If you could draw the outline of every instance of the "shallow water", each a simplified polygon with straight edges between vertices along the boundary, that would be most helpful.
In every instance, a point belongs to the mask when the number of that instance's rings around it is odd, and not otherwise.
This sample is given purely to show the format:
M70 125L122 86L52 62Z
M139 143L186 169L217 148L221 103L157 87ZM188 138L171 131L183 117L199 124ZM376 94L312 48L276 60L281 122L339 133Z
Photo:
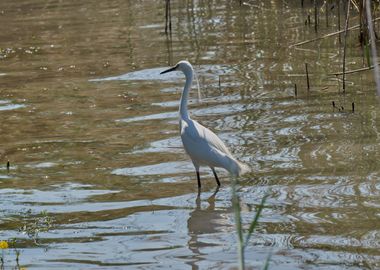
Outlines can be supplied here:
M177 110L183 79L180 73L158 74L165 68L181 59L187 59L194 64L201 85L202 101L198 102L196 86L191 94L190 111L194 118L215 131L230 147L235 156L252 166L252 173L242 177L239 191L242 201L244 226L248 226L263 196L269 194L259 225L246 251L247 265L260 270L271 253L270 269L375 269L380 267L380 172L379 157L380 123L376 115L380 113L371 71L349 75L346 94L342 94L340 80L328 74L341 70L342 51L337 36L298 47L290 47L293 43L336 31L336 8L331 10L327 28L322 6L319 32L303 23L312 9L281 1L249 1L242 6L236 1L172 1L173 32L171 40L164 34L164 3L160 1L103 1L95 3L76 1L3 0L0 4L0 22L4 29L0 34L0 112L1 116L0 175L0 240L16 239L16 247L20 252L20 266L30 269L160 269L229 269L237 266L236 241L228 175L220 169L222 188L216 193L212 173L206 168L202 170L203 188L199 197L193 167L183 150L178 133ZM363 66L362 52L356 42L357 32L349 34L347 68L354 69ZM11 248L4 252L5 267L16 267L16 250ZM309 64L311 89L307 92L304 62ZM298 85L298 96L294 98L294 84ZM351 111L351 102L355 102L355 113ZM358 21L353 15L352 25ZM9 172L5 165L10 160Z

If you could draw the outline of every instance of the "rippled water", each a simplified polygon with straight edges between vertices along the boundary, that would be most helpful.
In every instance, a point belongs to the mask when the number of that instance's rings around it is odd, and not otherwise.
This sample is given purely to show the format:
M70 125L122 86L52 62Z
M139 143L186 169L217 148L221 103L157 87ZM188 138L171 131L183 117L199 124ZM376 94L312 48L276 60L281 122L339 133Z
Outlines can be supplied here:
M20 254L19 265L28 269L227 269L237 266L236 241L228 175L219 170L223 187L216 193L212 172L202 169L203 191L198 195L193 167L183 150L178 133L177 113L183 77L179 72L160 76L160 71L181 59L187 59L194 64L201 85L202 101L198 102L196 86L191 94L190 111L195 118L212 129L228 144L235 155L253 168L252 173L241 178L241 194L244 226L248 226L264 194L269 194L266 207L246 252L247 265L260 270L271 253L270 269L375 269L380 267L380 223L379 104L375 96L372 72L349 74L347 93L342 95L340 80L330 74L341 70L342 51L337 36L298 47L291 47L293 43L336 31L336 7L332 7L327 28L322 6L319 33L303 22L314 10L308 6L302 9L298 1L248 1L240 7L239 1L172 1L173 32L171 39L164 34L164 1L67 1L3 0L0 4L0 91L1 136L0 153L0 240L16 239L16 247ZM352 70L365 65L355 31L349 35L347 67ZM4 252L5 267L16 267L16 249L10 248ZM311 89L307 92L304 62L309 64ZM298 96L294 97L294 84L298 85ZM355 112L351 111L351 102L355 102ZM351 24L358 23L354 15Z

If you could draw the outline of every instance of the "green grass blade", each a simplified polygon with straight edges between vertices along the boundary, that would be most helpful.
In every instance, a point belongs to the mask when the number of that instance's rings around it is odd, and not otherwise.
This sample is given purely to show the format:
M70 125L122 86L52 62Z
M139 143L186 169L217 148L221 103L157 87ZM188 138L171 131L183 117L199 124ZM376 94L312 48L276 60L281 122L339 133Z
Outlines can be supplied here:
M234 210L235 218L235 223L238 236L238 239L241 243L243 240L243 236L241 219L241 215L240 200L237 194L236 187L236 180L233 180L232 189L232 202Z
M241 213L240 202L236 189L237 180L234 177L232 180L231 178L232 188L232 203L234 211L235 217L235 223L238 239L238 247L239 265L239 269L241 270L245 270L244 251L243 232L241 218Z
M268 194L264 195L259 206L255 216L252 222L251 223L247 233L246 238L244 245L245 246L247 245L252 234L258 223L259 218L264 207L264 205L268 196Z
M272 254L272 252L270 252L266 260L263 270L268 270L269 269L269 265Z

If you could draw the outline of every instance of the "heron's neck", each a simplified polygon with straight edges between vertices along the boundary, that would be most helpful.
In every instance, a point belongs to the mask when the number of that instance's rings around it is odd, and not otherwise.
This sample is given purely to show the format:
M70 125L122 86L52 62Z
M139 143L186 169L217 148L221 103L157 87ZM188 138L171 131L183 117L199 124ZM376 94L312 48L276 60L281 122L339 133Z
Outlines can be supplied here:
M185 84L184 89L182 93L180 105L180 115L182 119L190 119L190 117L188 113L188 108L187 110L189 92L191 88L193 76L193 72L194 71L190 70L186 72L185 73L186 80Z

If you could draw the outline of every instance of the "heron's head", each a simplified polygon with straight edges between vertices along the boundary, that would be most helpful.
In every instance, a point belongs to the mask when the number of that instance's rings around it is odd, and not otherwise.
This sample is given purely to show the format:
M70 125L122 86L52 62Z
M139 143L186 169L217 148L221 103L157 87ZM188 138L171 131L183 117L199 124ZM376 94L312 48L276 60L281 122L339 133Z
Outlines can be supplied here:
M166 70L161 72L160 74L162 74L174 71L181 71L186 74L189 74L193 72L193 70L192 65L187 61L183 60L179 62L174 66Z

